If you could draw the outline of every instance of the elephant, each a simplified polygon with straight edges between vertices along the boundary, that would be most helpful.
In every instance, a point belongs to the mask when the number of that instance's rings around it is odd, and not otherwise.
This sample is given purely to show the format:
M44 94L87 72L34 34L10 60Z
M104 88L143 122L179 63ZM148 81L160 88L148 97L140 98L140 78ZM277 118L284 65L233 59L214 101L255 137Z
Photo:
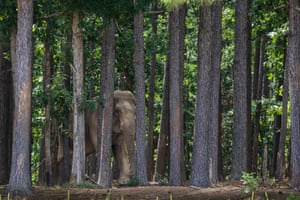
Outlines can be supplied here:
M123 184L127 183L131 176L134 174L135 170L136 159L135 154L135 120L136 116L135 111L135 97L130 91L114 90L113 111L112 141L112 151L114 159L115 166L113 172L113 177L117 179L119 184ZM85 140L86 152L86 156L95 152L97 148L98 134L98 125L99 107L95 110L86 110L85 117L86 135ZM59 144L59 148L61 148L58 152L62 152L62 144ZM62 160L62 154L58 155L58 160Z

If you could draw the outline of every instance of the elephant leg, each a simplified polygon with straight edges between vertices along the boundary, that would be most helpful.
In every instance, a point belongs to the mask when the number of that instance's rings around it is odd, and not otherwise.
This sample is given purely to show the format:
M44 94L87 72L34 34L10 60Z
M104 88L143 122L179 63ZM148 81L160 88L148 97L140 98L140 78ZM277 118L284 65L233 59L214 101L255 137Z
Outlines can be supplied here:
M119 175L118 182L121 184L126 184L130 178L130 166L126 152L125 145L125 141L120 142L122 143L116 144L115 143L114 147L116 151L116 158L117 164L119 168Z
M118 172L120 172L119 167L119 165L116 158L116 149L115 145L112 145L112 151L114 159L112 165L112 176L114 180L118 179L120 173Z
M131 176L135 175L136 171L135 173L136 167L136 159L135 146L135 142L132 141L135 141L135 135L131 133L130 134L126 134L126 143L128 154L130 165L130 174Z

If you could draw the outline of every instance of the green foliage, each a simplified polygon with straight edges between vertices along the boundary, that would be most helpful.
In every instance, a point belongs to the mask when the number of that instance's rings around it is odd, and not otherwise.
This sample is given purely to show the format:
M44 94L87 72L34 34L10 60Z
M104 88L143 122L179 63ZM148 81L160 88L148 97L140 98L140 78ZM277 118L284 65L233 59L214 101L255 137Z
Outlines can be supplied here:
M242 172L242 181L243 185L242 189L242 193L245 193L246 194L250 192L255 192L258 186L258 179L256 178L254 173L252 173Z
M132 176L128 181L126 184L126 186L133 187L140 185L139 184L139 180L136 176Z
M163 176L157 173L155 175L154 173L155 180L158 181L159 185L162 186L168 185L168 180L167 175Z
M288 200L300 200L300 196L296 195L293 193L289 194L289 196L285 199Z
M186 0L161 0L167 7L169 10L174 9L172 8L178 7L186 2Z

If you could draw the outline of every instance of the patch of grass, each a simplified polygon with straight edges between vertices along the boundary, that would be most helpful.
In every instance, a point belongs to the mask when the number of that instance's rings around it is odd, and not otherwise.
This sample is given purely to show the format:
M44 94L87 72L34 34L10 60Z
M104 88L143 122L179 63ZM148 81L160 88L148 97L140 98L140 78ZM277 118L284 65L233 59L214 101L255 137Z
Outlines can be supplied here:
M254 200L255 198L255 192L258 187L258 180L254 173L242 172L242 178L243 188L242 186L241 191L243 194L247 194L251 192L251 198L249 199Z
M292 193L290 194L289 195L286 199L287 200L300 200L300 196L297 196Z
M246 194L250 192L255 192L258 187L258 179L256 178L254 173L250 173L244 172L242 174L242 181L243 185L242 189L242 193L245 193Z

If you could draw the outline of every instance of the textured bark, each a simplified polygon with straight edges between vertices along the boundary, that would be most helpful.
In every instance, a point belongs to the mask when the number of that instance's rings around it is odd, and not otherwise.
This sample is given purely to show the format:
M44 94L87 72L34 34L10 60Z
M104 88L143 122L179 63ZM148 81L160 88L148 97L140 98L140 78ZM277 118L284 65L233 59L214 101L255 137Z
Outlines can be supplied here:
M250 94L249 81L250 62L249 51L249 37L249 29L248 12L250 5L249 0L236 0L235 17L235 39L234 62L233 66L234 70L234 95L233 108L234 112L233 133L233 141L232 148L233 152L232 167L232 179L240 180L243 171L248 171L248 166L249 162L248 157L249 143L248 138L250 134L250 114L249 110L251 103L249 98Z
M167 61L165 66L164 73L163 86L164 84L163 93L163 98L162 96L163 101L162 105L160 123L160 131L158 139L157 152L157 157L155 169L155 175L158 180L165 177L166 170L166 166L168 162L167 155L167 149L168 139L170 131L170 118L169 101L170 87L169 83L170 73L169 54L167 57Z
M282 115L280 114L276 114L274 117L273 139L272 150L271 162L269 168L270 172L270 176L274 177L276 169L277 151L278 153L279 147L279 142L281 133L280 132L281 127ZM282 96L278 95L276 95L276 98L275 98L277 102L282 102ZM278 84L282 85L284 84L280 83Z
M184 106L184 91L183 87L184 75L185 52L185 38L186 30L185 21L187 13L187 5L185 2L179 9L179 59L180 70L179 77L179 86L180 92L178 93L182 94L180 97L180 105ZM184 140L183 136L181 140L180 151L181 151L183 155L180 160L181 164L181 181L183 184L186 180L186 171L185 162L184 149L185 149L184 145ZM180 115L182 119L180 123L180 129L183 134L184 130L184 112L182 108L181 111Z
M170 108L170 127L173 127L170 130L170 154L169 177L169 184L174 186L182 184L181 179L182 173L181 175L182 170L181 161L183 157L183 152L181 147L183 138L182 131L182 120L183 120L181 100L182 100L182 96L180 86L180 71L181 73L179 46L180 33L179 26L179 8L174 8L169 14L169 31L170 43L169 47L170 55L170 100L169 104Z
M101 90L104 86L104 90L100 97L103 93L104 103L103 111L99 115L100 123L98 133L102 134L97 138L101 140L98 141L99 149L98 147L99 152L98 153L100 157L98 161L99 168L98 171L98 178L97 183L103 187L107 188L112 186L111 164L111 156L112 134L113 104L114 78L114 72L115 50L115 37L114 39L115 31L115 25L113 19L110 19L109 22L105 28L102 47L105 55L102 59L102 63L106 66L102 66L101 77L101 82L100 84Z
M222 47L222 1L215 1L212 6L212 47L211 60L212 70L211 77L212 75L211 82L211 107L210 128L211 132L208 139L209 159L209 174L210 182L213 186L217 183L219 176L218 165L219 149L222 149L221 142L219 145L219 140L221 132L220 130L221 124L220 115L221 117L220 108L220 89L221 69Z
M73 155L71 175L71 181L76 184L80 184L84 181L85 169L85 132L84 113L82 110L83 99L84 85L84 68L83 61L84 63L83 54L83 40L82 31L79 26L81 19L80 13L78 11L74 11L73 16L72 30L73 34L73 43L72 41L73 54L73 102L74 100L73 107Z
M191 177L191 185L206 187L215 185L218 180L218 163L220 128L220 105L220 74L221 52L221 16L222 6L221 1L217 1L211 5L202 5L200 8L198 42L198 67L197 88L196 111L195 115L194 136L193 155Z
M45 137L43 141L45 142L44 149L45 147L45 164L46 182L47 186L52 184L52 168L51 147L51 126L50 111L51 107L50 98L48 98L48 101L45 110L45 117L46 123L44 129L43 128L44 133L44 137ZM43 69L44 87L44 91L47 96L50 97L51 77L51 71L52 61L49 43L48 44L47 38L44 43L45 47L45 55L43 63Z
M143 185L148 184L147 175L146 142L146 138L145 115L145 86L144 63L144 39L143 35L144 29L143 27L144 21L143 11L139 11L134 17L134 64L135 70L136 92L136 150L136 175L139 181L139 184Z
M67 91L71 92L71 70L70 63L72 63L72 31L70 27L67 32L66 38L66 42L67 42L64 50L66 55L65 57L64 64L61 70L64 75L65 78L62 83ZM70 145L69 136L65 134L62 135L63 145L63 154L64 158L62 163L59 163L60 173L60 183L62 184L68 182L70 179L70 174L71 168L70 170L71 162L70 149ZM69 108L64 108L64 116L63 129L72 132L71 128L72 114ZM67 18L71 21L71 16Z
M300 189L300 136L300 123L299 125L300 117L300 25L300 13L298 9L300 5L299 0L289 0L289 33L288 37L287 58L287 64L289 71L289 86L290 96L291 112L290 110L291 118L291 183L293 187Z
M32 69L33 58L32 55L32 44L33 46L32 37L33 13L33 1L31 0L23 1L25 0L17 0L18 8L17 36L16 45L16 67L14 70L14 105L13 136L12 159L10 176L8 188L8 192L12 195L32 195L31 187L30 164L31 115L31 111Z
M258 137L260 130L260 121L262 105L261 102L263 85L264 73L265 50L264 45L265 47L265 43L264 39L262 39L259 44L259 59L258 57L259 62L257 66L258 67L257 72L256 92L255 96L253 93L254 100L256 104L256 111L253 124L253 130L252 151L252 157L251 155L252 160L252 164L251 169L256 172L257 171L258 151Z
M211 185L210 180L210 166L212 165L212 161L209 156L209 151L217 151L217 149L209 149L209 134L213 133L210 131L211 109L211 98L210 94L212 93L211 89L212 79L212 60L211 62L212 54L212 32L211 7L208 5L201 5L200 10L198 36L198 59L197 84L196 107L195 113L194 134L194 139L192 159L191 181L191 185L197 186L206 187Z
M152 180L154 172L154 162L153 157L154 151L153 146L154 148L154 109L155 111L154 105L154 101L155 97L154 96L155 92L155 88L156 60L156 50L154 47L151 53L151 57L149 85L149 90L148 111L148 128L147 149L147 174L148 180ZM152 38L155 44L157 41L157 20L158 16L154 13L151 17L152 33ZM156 6L154 6L153 10L155 11L156 10Z

